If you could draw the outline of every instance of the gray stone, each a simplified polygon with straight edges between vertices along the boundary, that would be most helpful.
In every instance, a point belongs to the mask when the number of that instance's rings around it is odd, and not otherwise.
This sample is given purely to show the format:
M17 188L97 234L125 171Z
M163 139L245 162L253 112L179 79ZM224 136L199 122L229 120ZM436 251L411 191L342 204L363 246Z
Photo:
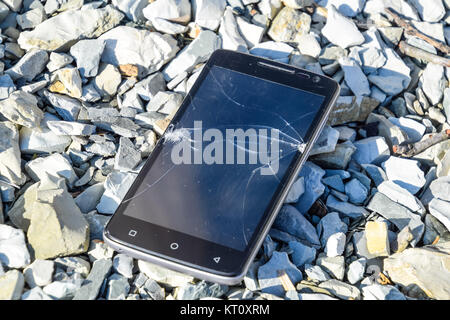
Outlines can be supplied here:
M386 159L390 154L389 147L386 143L384 137L378 136L374 136L376 137L371 137L354 142L356 149L352 156L353 159L360 164L369 164L373 163L377 164Z
M450 87L444 90L443 96L443 109L448 123L450 123Z
M113 156L116 152L116 147L114 143L110 141L107 141L103 142L96 142L92 144L86 146L85 149L88 152L102 156L108 157L109 156Z
M310 209L313 204L323 193L325 188L321 182L321 180L325 173L325 171L318 166L313 163L308 161L303 166L300 172L299 176L304 177L305 181L305 191L298 200L296 207L300 212L305 213Z
M35 127L39 127L40 122L43 118L43 113L41 109L37 106L37 101L36 97L31 94L30 94L20 90L11 93L8 98L0 101L0 113L6 118L12 122L17 124L31 128Z
M376 122L378 125L377 127L378 131L378 135L383 137L388 145L390 150L391 150L394 145L398 145L406 141L408 137L405 132L404 132L396 125L392 122L388 120L385 116L373 113L370 113L366 121L367 124Z
M195 21L198 25L204 28L212 30L216 30L220 23L220 21L226 6L226 1L220 0L193 0L192 3L192 8L194 13Z
M280 211L273 225L276 228L280 230L288 233L302 240L307 244L309 244L312 246L320 246L320 242L315 229L307 219L294 207L290 205L284 205Z
M30 176L31 176L33 180L38 181L42 180L44 176L48 174L57 177L62 177L66 179L69 186L72 186L78 178L76 174L68 160L60 154L55 153L46 157L40 157L30 161L25 165L25 169Z
M138 66L140 76L144 76L158 70L167 62L173 58L179 49L175 40L169 35L156 32L151 32L141 29L141 30L126 26L119 26L103 34L99 39L107 41L101 59L105 63L111 64L118 67L119 65L130 64Z
M148 104L146 108L148 112L157 112L168 115L174 114L178 109L182 102L183 96L180 94L172 92L160 91L154 96Z
M414 237L415 238L411 241L411 245L414 246L419 242L423 234L425 227L421 220L419 215L413 213L405 207L391 200L383 194L377 191L368 204L367 208L378 213L395 225L400 231L407 226L409 227Z
M323 184L324 184L340 192L345 192L345 189L344 184L341 177L338 175L334 175L332 176L326 177L321 180Z
M9 75L7 74L5 74L0 76L0 100L2 100L8 98L10 94L16 90L16 88L13 81Z
M299 197L305 192L305 188L304 177L299 177L294 183L290 189L285 199L284 203L294 203L298 202Z
M100 9L70 10L57 15L43 22L31 31L25 31L20 34L18 42L21 47L26 50L33 48L37 48L45 50L52 51L67 47L72 42L81 38L95 38L116 25L121 21L124 16L117 10L109 6ZM72 27L77 25L77 29Z
M335 105L328 119L328 124L333 126L350 122L356 121L361 122L366 121L368 116L380 103L379 101L370 97L366 97L340 96L337 100Z
M98 39L88 39L79 41L74 45L70 48L70 54L75 58L79 72L82 77L93 77L97 75L100 59L104 49L105 45L105 41Z
M357 287L353 286L350 285L338 280L333 279L320 283L319 287L327 290L332 294L337 297L341 299L350 300L357 300L359 299L361 294L359 289Z
M397 184L391 181L385 181L377 186L378 191L382 193L393 201L402 205L406 207L412 211L421 214L425 211L419 200L415 197L407 190L403 188Z
M349 264L347 272L347 280L348 280L350 284L354 284L362 280L364 276L366 265L366 258L360 258L356 260Z
M101 213L106 214L113 214L122 200L137 175L133 173L117 172L111 172L107 177L104 183L105 191L100 200L100 202L97 206L97 210Z
M136 167L141 160L141 155L140 151L136 150L132 142L127 138L121 136L119 147L115 158L114 169L120 171L130 171Z
M28 81L32 81L35 77L43 71L46 65L49 58L48 54L45 50L31 49L10 69L6 70L5 73L9 74L13 80L23 78Z
M106 299L109 300L125 300L126 296L127 296L130 289L130 286L128 281L127 278L122 276L118 274L114 274L109 277L108 282L108 286L106 295Z
M10 183L17 185L22 185L27 180L21 169L21 154L19 148L19 134L16 127L13 123L6 121L3 122L0 122L0 135L3 139L0 139L0 176L4 177Z
M92 262L99 260L103 260L106 259L108 260L112 258L114 254L114 250L109 246L102 240L91 240L88 253L89 259Z
M425 183L425 179L423 171L419 167L418 161L414 160L399 158L391 156L389 159L382 163L382 166L385 171L388 178L390 180L402 187L406 189L414 195L423 187Z
M357 96L369 96L371 93L369 82L359 66L354 60L347 57L339 58L339 63L341 67L344 72L345 81L356 97Z
M7 5L2 2L1 4L0 2L0 23L7 17L9 13L9 9Z
M356 204L361 204L365 201L366 197L367 199L368 191L367 189L358 179L354 178L345 184L345 192L349 197L350 202Z
M236 20L240 34L247 44L247 48L251 48L255 46L260 43L265 31L265 28L248 22L240 16L236 16Z
M333 152L335 149L336 144L339 138L339 131L327 125L323 129L321 133L310 152L310 156L318 154L325 153Z
M261 290L264 293L268 293L276 295L282 297L285 291L281 283L277 270L282 270L286 272L291 281L294 285L298 282L302 280L302 273L290 262L288 257L285 252L279 252L275 251L269 261L258 269L258 279Z
M374 285L363 286L362 289L363 299L366 300L407 300L405 296L396 288L394 286L388 285L372 284Z
M99 239L99 240L103 239L103 233L104 229L110 218L110 216L106 216L101 214L97 214L96 212L92 211L85 215L85 217L89 224L90 237L91 241L93 239Z
M208 59L212 52L220 47L220 39L214 32L206 30L201 32L194 41L180 51L175 58L170 61L164 69L163 72L164 78L168 81L176 77L179 73L186 72L190 72L198 64L204 62Z
M435 241L442 239L445 240L449 240L450 238L450 233L446 227L437 219L432 215L428 213L425 217L425 231L423 237L423 241L424 245L429 245L435 243Z
M127 255L123 254L118 254L114 257L113 262L113 269L118 273L129 279L133 277L133 268L134 264L133 262L133 258Z
M328 13L327 20L326 24L322 30L322 34L332 43L339 46L344 49L348 47L361 44L365 41L363 36L356 26L353 21L347 18L337 11L335 7L332 4L328 9Z
M329 273L330 275L339 280L343 280L345 273L345 260L343 256L336 256L332 257L322 256L318 255L320 256L317 259L316 264Z
M334 234L339 233L346 233L348 229L347 225L343 222L341 220L337 212L330 212L322 218L317 226L317 233L319 234L322 247L325 247L327 243L329 238Z
M329 195L327 199L326 205L329 209L333 211L337 211L348 217L355 219L365 216L369 215L368 214L367 210L364 209L364 207L358 206L347 202L343 202L336 199L333 195Z
M13 269L0 276L0 287L2 288L0 291L0 300L19 300L21 296L24 286L24 278L21 272L17 270Z
M296 241L291 241L288 243L289 247L292 251L291 258L292 256L292 261L297 267L301 267L305 265L306 264L311 264L314 262L316 255L316 249L305 245L300 242Z
M0 260L1 264L10 268L23 268L30 264L30 255L27 248L25 241L25 237L23 231L4 224L0 224Z
M446 228L450 231L450 202L434 198L435 199L432 199L428 205L429 212L443 224L444 224Z
M67 121L76 121L78 117L79 113L81 109L81 104L78 100L64 95L52 93L44 90L44 95L52 106L63 119Z
M43 287L43 291L46 295L55 300L69 300L73 298L78 288L77 285L71 282L65 281L55 281Z
M107 277L110 272L112 265L112 261L109 259L99 259L94 262L91 270L86 280L81 287L75 294L72 300L92 300L96 299L99 293L101 287L104 281Z
M94 134L97 128L93 125L83 123L67 121L47 121L46 123L49 129L57 135L69 135L84 136Z
M450 286L450 271L448 268L450 248L450 242L443 242L434 246L427 246L420 248L413 248L407 249L401 253L397 253L384 260L384 270L387 271L391 280L402 287L408 289L413 288L418 286L428 297L435 299L441 299L446 300L450 298L450 293L448 289Z
M159 286L159 285L156 281L152 279L148 279L140 290L140 294L142 298L146 298L149 297L154 300L164 300L165 294L165 290ZM183 292L182 295L185 295L189 289L188 290ZM219 291L217 293L220 295Z
M69 54L63 53L51 52L49 56L49 61L46 66L49 71L52 72L64 67L69 64L73 61L73 59Z
M218 284L218 283L211 284L204 281L200 281L199 283L195 284L189 284L183 287L179 288L176 294L177 300L196 300L206 298L218 298L223 296L228 290L228 286Z
M16 16L17 23L19 24L22 30L27 29L31 29L35 27L39 24L46 19L45 11L41 8L36 8L26 11L25 13Z
M388 180L387 176L383 169L375 165L371 164L362 164L363 169L372 180L374 182L375 186L378 186L385 181Z
M289 57L294 48L285 43L281 42L269 41L259 43L250 49L250 53L259 56L263 57L277 61L287 63L289 62Z
M37 286L43 287L52 282L52 277L54 269L54 261L48 260L44 260L36 259L29 266L25 268L23 272L26 282L30 288L33 288Z
M90 263L84 259L81 258L76 256L72 256L74 257L64 257L56 258L54 261L57 268L61 269L67 273L69 275L73 275L71 274L77 273L84 277L87 277L90 271L91 267L90 268Z
M34 287L33 289L25 291L22 295L20 299L23 300L52 300L52 298L47 295L40 287Z
M104 192L104 188L103 183L99 183L92 185L87 188L75 198L75 202L83 213L87 213L95 209L99 202Z
M304 270L308 278L308 280L311 280L317 282L321 282L326 281L331 279L329 275L324 271L323 272L322 268L316 265L315 266L308 264L305 265L305 270Z
M407 142L412 143L416 142L421 140L425 132L426 127L422 124L414 120L408 118L402 117L399 118L391 117L390 116L389 121L392 123L397 126L406 133L408 137Z

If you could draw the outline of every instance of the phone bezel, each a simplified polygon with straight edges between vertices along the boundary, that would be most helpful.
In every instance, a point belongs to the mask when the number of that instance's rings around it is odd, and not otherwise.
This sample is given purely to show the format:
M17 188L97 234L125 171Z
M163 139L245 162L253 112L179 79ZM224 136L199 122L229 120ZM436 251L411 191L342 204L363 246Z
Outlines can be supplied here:
M324 123L339 92L339 85L333 80L327 77L283 63L247 54L220 49L213 53L175 115L172 121L177 122L182 116L196 92L205 78L210 67L214 65L317 94L324 96L324 101L305 138L307 145L303 155L296 154L278 189L254 233L245 251L239 251L183 233L133 218L122 213L126 207L121 203L105 228L104 237L109 244L118 249L126 252L139 258L163 264L167 267L192 274L198 277L211 279L220 282L227 282L226 279L238 279L243 276L261 244L282 204L289 188L292 184ZM163 139L160 139L124 198L127 199L139 185L159 153ZM173 243L178 243L179 247L175 251L169 247ZM312 76L320 76L320 82L312 82ZM135 236L128 235L130 229L137 231ZM220 262L216 263L212 258L221 257Z

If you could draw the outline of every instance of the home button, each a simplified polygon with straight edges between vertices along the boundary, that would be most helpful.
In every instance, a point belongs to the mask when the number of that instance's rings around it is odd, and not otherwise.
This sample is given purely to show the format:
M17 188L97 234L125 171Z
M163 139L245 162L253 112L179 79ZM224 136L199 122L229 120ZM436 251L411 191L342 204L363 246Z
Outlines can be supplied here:
M176 242L170 244L170 248L173 250L177 250L179 247L178 243L174 243Z
M218 264L221 258L222 257L215 257L213 258L214 262Z

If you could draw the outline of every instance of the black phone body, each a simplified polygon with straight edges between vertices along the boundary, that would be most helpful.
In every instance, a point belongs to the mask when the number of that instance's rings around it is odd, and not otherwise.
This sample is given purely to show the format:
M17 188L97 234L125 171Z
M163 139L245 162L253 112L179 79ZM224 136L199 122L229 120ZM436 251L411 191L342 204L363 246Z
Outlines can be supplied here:
M339 93L339 85L330 78L288 65L252 55L220 49L212 54L166 130L104 230L104 240L119 252L206 280L230 285L238 283L245 275L250 264L262 243L313 144L320 132Z

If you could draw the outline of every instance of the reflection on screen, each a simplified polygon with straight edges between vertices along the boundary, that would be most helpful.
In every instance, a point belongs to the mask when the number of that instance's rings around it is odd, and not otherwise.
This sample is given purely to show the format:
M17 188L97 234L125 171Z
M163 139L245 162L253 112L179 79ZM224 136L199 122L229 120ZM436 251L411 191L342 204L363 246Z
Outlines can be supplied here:
M244 251L296 153L304 147L304 138L324 99L322 96L219 67L213 66L202 83L180 121L167 129L164 139L164 143L153 164L135 193L123 201L127 206L124 214L161 226L242 251Z

